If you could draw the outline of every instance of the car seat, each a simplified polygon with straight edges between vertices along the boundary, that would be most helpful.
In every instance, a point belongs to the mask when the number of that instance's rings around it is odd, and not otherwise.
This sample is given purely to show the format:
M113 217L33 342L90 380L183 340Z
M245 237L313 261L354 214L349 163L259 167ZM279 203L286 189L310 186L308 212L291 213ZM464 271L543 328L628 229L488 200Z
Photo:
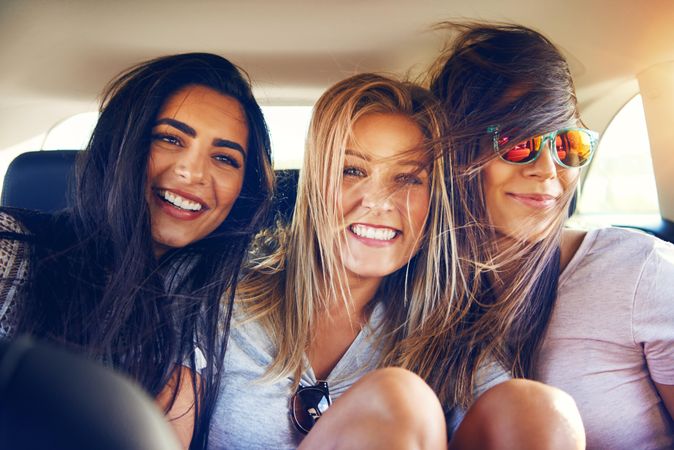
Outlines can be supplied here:
M53 150L48 151L33 151L21 154L14 159L9 166L3 181L2 195L0 205L48 212L52 212L69 206L72 196L71 185L74 178L74 164L78 150Z

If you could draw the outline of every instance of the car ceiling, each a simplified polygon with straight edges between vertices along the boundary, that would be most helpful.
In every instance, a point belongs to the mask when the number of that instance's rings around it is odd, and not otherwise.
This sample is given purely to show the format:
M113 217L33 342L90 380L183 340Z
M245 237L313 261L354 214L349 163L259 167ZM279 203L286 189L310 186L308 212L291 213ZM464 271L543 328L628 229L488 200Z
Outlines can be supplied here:
M358 71L373 71L423 76L447 39L447 31L433 31L433 25L444 20L490 20L520 23L540 30L561 48L569 60L576 81L581 111L589 126L602 131L618 109L640 90L636 76L650 67L674 59L674 0L653 0L638 2L631 0L557 1L499 0L432 1L392 0L344 1L306 0L269 1L260 0L180 1L1 0L0 5L0 150L47 130L51 125L76 113L96 109L97 94L114 75L130 65L160 55L192 51L220 53L245 69L250 75L262 105L311 105L328 85Z

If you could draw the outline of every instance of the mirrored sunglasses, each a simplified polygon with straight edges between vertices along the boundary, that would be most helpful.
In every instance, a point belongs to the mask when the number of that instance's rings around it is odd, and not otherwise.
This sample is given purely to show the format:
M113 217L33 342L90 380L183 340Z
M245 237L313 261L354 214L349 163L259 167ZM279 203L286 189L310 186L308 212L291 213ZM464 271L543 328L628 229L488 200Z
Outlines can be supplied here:
M315 386L304 386L300 385L291 399L291 415L293 423L299 431L306 434L314 425L330 406L332 402L329 393L328 385L326 381L319 381Z
M583 128L566 128L532 137L523 141L514 143L508 135L501 132L498 126L491 126L486 130L493 135L493 148L503 161L519 165L532 163L537 159L548 142L552 156L556 163L565 168L577 168L585 166L590 162L598 144L599 136L596 132Z

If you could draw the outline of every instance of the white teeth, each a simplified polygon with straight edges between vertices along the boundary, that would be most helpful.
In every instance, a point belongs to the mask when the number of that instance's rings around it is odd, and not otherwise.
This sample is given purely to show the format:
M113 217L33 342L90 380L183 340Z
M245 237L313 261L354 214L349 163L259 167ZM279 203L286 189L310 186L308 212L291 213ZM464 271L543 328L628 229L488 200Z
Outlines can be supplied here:
M385 241L391 240L396 236L397 232L394 230L387 228L377 228L366 226L361 224L357 224L350 227L351 231L358 236L370 239Z
M198 211L202 209L202 204L189 200L171 192L166 190L162 190L158 192L161 197L168 202L177 207L183 209L193 211Z

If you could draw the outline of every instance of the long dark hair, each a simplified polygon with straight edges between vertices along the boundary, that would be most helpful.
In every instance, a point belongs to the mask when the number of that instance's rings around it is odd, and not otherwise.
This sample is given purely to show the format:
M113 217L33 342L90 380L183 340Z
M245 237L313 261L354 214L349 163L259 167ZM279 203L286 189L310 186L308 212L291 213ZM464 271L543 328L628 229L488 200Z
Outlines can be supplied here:
M558 49L546 38L536 31L517 25L473 23L445 23L440 25L453 31L455 35L432 72L431 89L443 104L448 119L450 147L457 165L452 183L456 198L453 213L457 227L457 243L467 277L468 295L459 306L465 309L461 319L452 329L449 347L437 379L430 382L446 396L464 405L474 384L476 369L480 363L493 355L516 376L532 377L538 352L555 302L559 272L559 241L571 194L559 209L559 216L548 226L546 238L534 243L521 243L501 252L498 247L499 237L489 223L480 169L496 155L488 144L487 128L496 125L507 130L515 141L580 122L573 83L567 63ZM502 281L501 273L514 265L518 268L502 288L494 289L494 281Z
M195 429L191 448L205 448L226 345L233 297L240 266L250 239L265 220L273 188L273 174L270 163L270 141L262 113L252 94L250 84L237 67L220 56L203 53L191 53L158 58L133 67L113 80L104 92L100 117L90 141L77 163L76 194L73 208L52 219L40 230L32 230L36 241L33 275L26 300L22 302L18 330L74 347L128 374L155 396L163 389L178 367L185 365L199 371L200 383L192 382L196 403ZM151 132L156 117L165 101L174 93L188 85L205 86L237 100L245 112L249 132L248 151L242 191L227 219L210 235L185 247L167 252L157 261L153 252L149 210L144 196ZM201 349L206 359L204 368L195 348Z

